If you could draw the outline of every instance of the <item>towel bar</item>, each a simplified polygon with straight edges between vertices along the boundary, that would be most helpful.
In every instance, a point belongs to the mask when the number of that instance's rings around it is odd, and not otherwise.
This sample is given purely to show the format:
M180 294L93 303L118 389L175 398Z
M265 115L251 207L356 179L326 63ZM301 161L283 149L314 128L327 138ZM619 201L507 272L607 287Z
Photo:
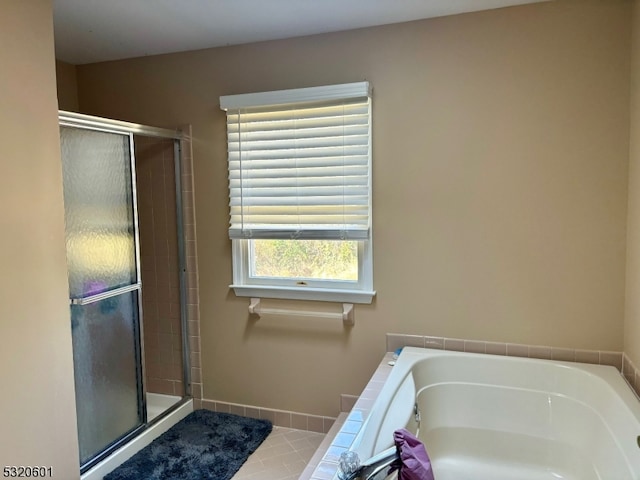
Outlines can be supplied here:
M255 315L259 318L263 315L308 316L309 317L335 319L341 319L344 323L345 326L354 326L355 322L354 313L354 304L342 303L342 313L323 312L289 309L262 308L262 307L260 298L251 298L250 304L248 310L250 314Z

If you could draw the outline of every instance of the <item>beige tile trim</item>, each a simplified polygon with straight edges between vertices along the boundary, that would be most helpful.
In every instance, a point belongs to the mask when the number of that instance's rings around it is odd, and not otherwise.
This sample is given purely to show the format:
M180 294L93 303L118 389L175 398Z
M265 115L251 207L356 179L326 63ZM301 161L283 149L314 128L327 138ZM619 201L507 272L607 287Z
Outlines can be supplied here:
M305 414L298 412L289 411L239 404L206 399L201 400L201 408L213 411L234 414L254 418L270 420L274 425L289 428L320 433L328 433L335 422L337 418Z
M398 334L386 334L387 352L393 352L401 347L408 346L474 353L481 353L521 357L597 364L613 366L622 372L623 366L623 352L571 349L546 346L481 341L441 337Z
M640 399L640 372L629 358L625 352L623 358L623 363L622 372L623 376L631 388L636 394Z
M340 412L350 412L353 408L359 397L355 395L341 394L340 399Z

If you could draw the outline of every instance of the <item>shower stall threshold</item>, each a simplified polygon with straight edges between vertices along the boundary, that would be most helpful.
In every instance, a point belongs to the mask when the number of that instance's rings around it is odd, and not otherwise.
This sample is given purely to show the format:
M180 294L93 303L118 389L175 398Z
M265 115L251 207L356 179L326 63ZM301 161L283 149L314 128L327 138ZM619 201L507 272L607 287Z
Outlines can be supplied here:
M180 398L166 395L152 394L146 394L155 396L157 398L148 398L148 414L149 420L152 424L136 437L99 463L80 476L81 480L102 480L105 475L113 470L123 463L158 437L193 411L193 400L190 398L184 401L165 416L154 421L151 420L156 417L168 407L180 401ZM164 404L165 408L159 409Z

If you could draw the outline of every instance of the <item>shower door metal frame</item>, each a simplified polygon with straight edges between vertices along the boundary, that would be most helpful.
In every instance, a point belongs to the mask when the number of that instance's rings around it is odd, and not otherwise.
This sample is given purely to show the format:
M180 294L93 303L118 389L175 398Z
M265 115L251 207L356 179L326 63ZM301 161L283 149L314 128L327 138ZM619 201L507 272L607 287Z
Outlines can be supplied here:
M180 307L182 340L183 362L183 375L185 394L187 396L191 396L190 354L188 324L187 291L187 270L186 249L184 231L184 217L182 195L182 149L181 140L174 139L174 158L176 201L176 217L178 241L179 282L180 296Z
M138 307L138 328L134 333L136 340L136 356L139 360L136 371L142 387L138 394L138 403L143 419L143 423L107 447L101 452L81 466L81 473L84 473L129 441L160 420L164 414L158 416L151 422L147 421L145 372L142 293L137 195L134 135L172 139L174 140L174 163L176 175L176 202L178 249L181 320L183 352L183 378L185 397L165 413L168 413L183 404L191 396L190 363L187 318L186 295L186 262L183 220L181 178L181 142L184 137L182 131L166 129L59 110L59 122L60 126L124 135L129 137L133 207L136 268L137 283L106 292L81 298L70 299L70 305L84 305L128 292L137 291Z

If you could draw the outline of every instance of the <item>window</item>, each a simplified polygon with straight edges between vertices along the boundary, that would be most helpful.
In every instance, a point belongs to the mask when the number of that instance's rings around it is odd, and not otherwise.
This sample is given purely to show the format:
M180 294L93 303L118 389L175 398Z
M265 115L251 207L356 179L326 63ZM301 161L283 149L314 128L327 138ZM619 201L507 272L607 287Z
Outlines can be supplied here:
M347 84L220 97L221 108L227 112L228 158L230 202L230 235L233 251L234 292L241 296L370 303L373 295L371 223L371 111L369 83Z

